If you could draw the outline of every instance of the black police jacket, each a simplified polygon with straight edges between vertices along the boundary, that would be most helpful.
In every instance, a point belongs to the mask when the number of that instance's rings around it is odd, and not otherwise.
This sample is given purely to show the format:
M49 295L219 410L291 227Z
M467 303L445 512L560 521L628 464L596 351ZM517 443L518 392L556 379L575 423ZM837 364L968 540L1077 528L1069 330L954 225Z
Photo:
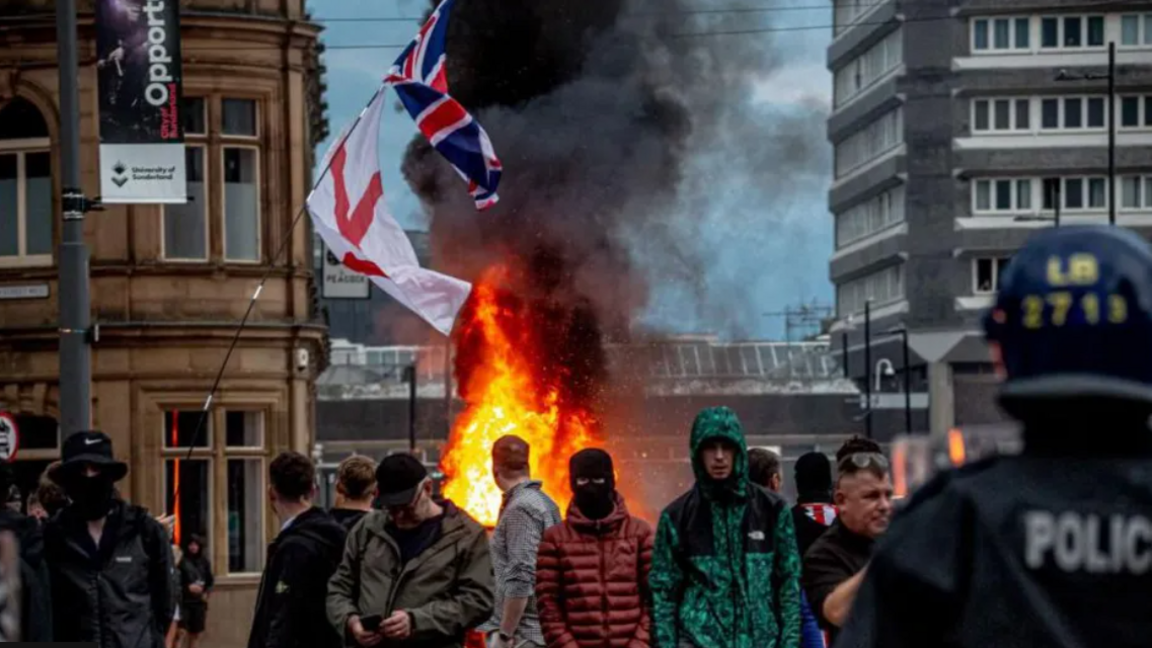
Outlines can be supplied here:
M341 648L344 641L328 621L326 612L327 584L341 561L346 535L345 529L320 508L311 508L298 516L269 546L265 570L261 580L253 622L248 644L248 648Z
M45 553L51 578L55 642L92 642L100 648L160 648L164 646L164 637L173 616L173 594L171 587L172 554L166 529L143 508L116 500L107 518L99 547L92 540L85 521L67 507L46 524L44 530Z
M938 476L920 489L882 537L836 648L984 648L1042 646L1047 648L1146 647L1152 634L1152 614L1147 610L1152 580L1152 462L1147 458L1058 458L1024 455L986 460Z

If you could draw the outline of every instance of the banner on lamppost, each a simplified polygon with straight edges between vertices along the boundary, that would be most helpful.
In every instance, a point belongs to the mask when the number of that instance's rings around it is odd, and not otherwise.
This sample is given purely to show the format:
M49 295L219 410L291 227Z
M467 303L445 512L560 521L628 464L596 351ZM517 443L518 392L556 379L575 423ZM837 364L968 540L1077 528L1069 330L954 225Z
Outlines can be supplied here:
M178 0L96 0L97 62L99 84L101 189L103 203L158 203L181 204L187 202L187 190L181 100L182 76Z

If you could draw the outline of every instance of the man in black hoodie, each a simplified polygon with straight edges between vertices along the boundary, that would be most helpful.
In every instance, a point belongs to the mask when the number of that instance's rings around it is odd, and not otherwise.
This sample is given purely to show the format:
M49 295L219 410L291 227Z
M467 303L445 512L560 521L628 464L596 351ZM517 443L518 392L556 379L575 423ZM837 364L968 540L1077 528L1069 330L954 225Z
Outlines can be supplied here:
M103 648L161 648L173 613L174 596L171 590L172 554L166 529L143 508L125 503L116 494L115 483L128 475L127 465L114 458L111 439L97 430L74 433L63 442L63 462L53 475L63 487L71 503L44 526L44 554L50 570L55 641L86 643Z
M315 467L307 457L295 452L284 452L274 459L269 470L271 484L268 491L272 506L281 524L281 532L269 547L267 564L260 585L248 648L342 648L342 638L327 621L326 610L327 583L341 561L346 532L328 513L312 504L316 492Z
M20 576L22 592L20 611L21 615L21 640L29 642L52 642L52 612L48 569L43 554L43 538L39 522L35 519L5 507L0 507L0 531L11 531L18 541L20 557ZM14 482L14 472L9 462L0 460L0 492L8 492Z

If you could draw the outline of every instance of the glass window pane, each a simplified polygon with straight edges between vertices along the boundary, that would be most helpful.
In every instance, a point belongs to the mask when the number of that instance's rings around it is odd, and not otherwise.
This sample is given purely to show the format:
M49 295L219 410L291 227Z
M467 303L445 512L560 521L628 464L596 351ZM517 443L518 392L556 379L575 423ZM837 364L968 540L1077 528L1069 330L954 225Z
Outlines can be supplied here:
M1015 130L1030 130L1030 101L1025 99L1015 101Z
M1023 210L1027 210L1031 209L1031 184L1030 180L1025 179L1023 180L1018 180L1016 184L1016 194L1017 208Z
M1065 206L1070 209L1082 209L1084 206L1083 186L1081 178L1071 178L1065 180Z
M1093 178L1089 180L1089 208L1102 208L1106 207L1106 181L1102 178Z
M995 113L995 130L1009 130L1011 127L1010 118L1011 120L1011 102L1007 100L997 100L994 105Z
M1139 44L1139 17L1135 15L1126 15L1121 17L1121 45L1135 45Z
M1121 97L1121 127L1135 127L1139 126L1139 115L1140 101L1139 97Z
M990 181L978 181L976 184L976 210L981 211L986 211L991 209L990 185Z
M207 199L204 168L205 148L190 146L186 148L187 191L189 200L186 204L164 205L164 257L168 259L202 260L207 258L207 232L206 227Z
M206 122L206 102L204 98L198 97L183 97L183 104L184 113L183 117L185 134L203 135L207 133Z
M1058 19L1053 17L1046 17L1042 19L1042 30L1041 28L1042 41L1041 46L1045 48L1053 48L1058 47L1059 43L1058 32Z
M1088 31L1087 42L1088 46L1096 47L1104 45L1104 16L1094 16L1088 18Z
M224 135L241 136L257 136L256 111L256 104L255 100L237 99L223 99L222 104L222 131Z
M210 461L205 459L173 459L165 459L165 510L171 505L175 496L175 505L171 513L175 518L173 541L179 545L190 533L210 537Z
M1087 126L1093 128L1101 128L1105 127L1105 98L1093 97L1087 99L1088 106L1087 115Z
M1042 128L1047 129L1055 129L1059 127L1059 104L1057 99L1045 99L1042 103Z
M211 420L200 409L164 411L164 448L187 448L191 447L206 448L210 446L211 432Z
M224 148L225 197L225 257L231 260L259 260L258 250L259 232L259 204L257 178L257 154L255 150L244 148Z
M1012 182L1008 180L1000 180L996 182L996 202L995 206L996 210L1012 210Z
M1015 40L1014 47L1017 49L1028 49L1030 46L1030 19L1026 18L1019 18L1015 20Z
M1079 17L1064 17L1064 24L1063 43L1065 47L1082 47L1082 19Z
M1152 207L1152 177L1146 177L1145 180L1143 192L1144 207Z
M994 291L993 271L994 265L992 259L981 258L976 260L976 282L975 291L978 293L987 293Z
M1144 104L1144 126L1152 126L1152 95L1150 95L1145 97Z
M1143 26L1144 30L1143 37L1143 44L1152 44L1152 13L1144 14Z
M18 156L14 154L0 155L0 256L17 256L21 252L18 239L19 233L18 193L17 185L18 177Z
M262 514L264 509L263 464L262 459L228 459L227 466L228 508L227 512L228 566L229 573L260 573L263 568L264 547Z
M1142 179L1139 177L1125 177L1121 179L1121 208L1134 209L1141 207L1141 199L1140 192Z
M49 152L34 152L25 154L26 202L26 253L30 255L51 255L53 245L52 230L54 215L52 196L51 160Z
M1064 128L1080 128L1083 126L1082 103L1080 98L1064 99Z
M974 48L978 50L984 50L988 49L988 25L986 20L976 20L974 23Z
M1060 180L1057 178L1046 178L1043 180L1042 193L1042 208L1046 210L1054 210L1057 203L1060 185Z
M975 130L980 131L984 131L989 130L989 101L981 100L974 103L974 112Z
M994 21L994 49L1010 49L1010 21L1006 19L998 19Z
M225 415L226 435L226 446L231 447L263 447L263 413L259 411L227 411Z

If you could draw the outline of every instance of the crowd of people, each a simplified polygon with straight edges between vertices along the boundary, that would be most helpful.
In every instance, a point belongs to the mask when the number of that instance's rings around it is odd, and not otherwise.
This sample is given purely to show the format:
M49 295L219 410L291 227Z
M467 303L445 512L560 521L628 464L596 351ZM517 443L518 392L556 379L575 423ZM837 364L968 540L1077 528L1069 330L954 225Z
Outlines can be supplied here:
M518 436L503 436L492 448L492 477L504 495L497 525L489 531L453 502L437 496L434 480L420 460L406 453L388 455L378 464L364 455L348 457L337 470L335 505L328 511L316 506L317 472L311 459L290 451L269 463L269 504L282 526L269 547L250 630L249 648L331 648L401 643L421 648L465 646L471 637L491 648L797 648L826 645L825 635L842 626L875 537L884 531L891 508L886 461L875 443L856 438L840 449L837 487L828 457L815 452L796 462L797 504L790 508L780 494L784 480L779 457L763 449L748 450L740 421L727 407L700 412L689 435L696 485L665 508L655 528L631 513L616 485L617 471L607 451L588 447L569 458L572 503L563 512L531 475L531 447ZM23 641L91 642L102 648L199 648L215 582L205 537L189 532L180 545L172 543L172 521L124 501L115 485L127 476L128 466L114 458L110 437L95 431L73 435L22 513L19 498L0 512L0 528L19 539L19 578L19 632ZM4 466L6 485L11 486L11 466Z

